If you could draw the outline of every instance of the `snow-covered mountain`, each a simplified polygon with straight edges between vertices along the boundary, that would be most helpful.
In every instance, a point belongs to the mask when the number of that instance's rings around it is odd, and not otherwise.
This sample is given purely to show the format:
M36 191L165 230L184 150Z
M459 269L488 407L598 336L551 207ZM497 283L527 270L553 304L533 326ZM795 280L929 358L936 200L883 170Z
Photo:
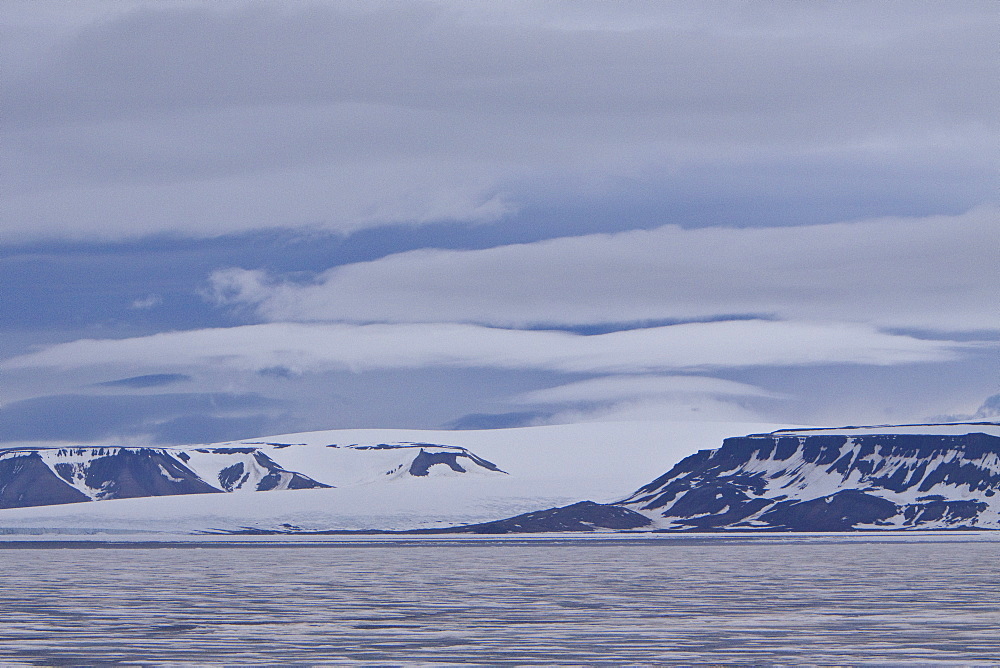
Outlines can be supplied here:
M87 447L18 448L0 451L0 508L9 508L144 497L231 492L305 490L369 483L390 479L471 474L503 475L499 467L461 447L422 443L336 444L312 445L301 443L244 441L207 447L167 448Z
M303 532L376 529L490 533L553 531L764 530L825 531L907 529L1000 529L1000 423L962 423L822 429L782 429L775 425L679 422L619 422L473 431L353 430L314 432L181 448L17 448L0 453L0 499L5 505L64 504L0 509L0 532L148 531L186 533L209 530ZM669 472L644 485L657 470ZM71 503L100 498L102 503Z
M652 519L651 528L685 530L753 529L816 531L874 529L1000 528L1000 423L956 423L947 424L784 430L725 439L721 447L691 455L617 505Z
M714 422L625 421L482 430L432 430L369 429L316 431L180 448L155 448L174 461L165 469L173 479L186 479L178 472L182 466L216 491L233 484L234 493L180 494L0 509L0 534L51 533L75 535L142 531L179 535L211 529L299 527L304 530L440 528L495 520L590 499L603 504L616 501L692 452L716 446L727 435L777 429L782 425ZM308 478L316 487L278 492L254 493L260 481L276 469ZM31 467L45 466L47 474L36 477L82 501L108 482L104 474L97 476L89 494L73 487L38 456ZM12 484L6 464L0 463L10 496L24 493L28 476ZM275 468L261 466L253 452L266 456ZM77 450L78 446L63 445L46 450ZM232 468L239 461L244 467L237 476Z

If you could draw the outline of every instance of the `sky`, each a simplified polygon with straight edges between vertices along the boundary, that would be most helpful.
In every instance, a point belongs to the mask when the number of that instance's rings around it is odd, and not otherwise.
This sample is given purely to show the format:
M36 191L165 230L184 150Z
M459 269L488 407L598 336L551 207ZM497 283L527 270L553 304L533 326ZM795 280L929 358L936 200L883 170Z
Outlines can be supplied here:
M1 0L0 47L0 442L200 443L316 429L372 427L478 428L633 419L745 421L834 425L1000 418L1000 34L1000 7L994 2L531 2L267 0Z

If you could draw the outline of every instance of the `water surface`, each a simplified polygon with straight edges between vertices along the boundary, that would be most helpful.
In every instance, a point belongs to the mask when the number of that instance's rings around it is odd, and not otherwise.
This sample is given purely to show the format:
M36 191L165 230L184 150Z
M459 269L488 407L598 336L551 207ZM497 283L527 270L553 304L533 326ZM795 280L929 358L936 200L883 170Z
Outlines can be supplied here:
M1000 664L1000 541L987 537L902 538L806 537L578 541L540 540L335 542L319 545L88 544L0 543L0 665L257 664L306 665L352 663L586 664L591 665L706 663L783 664Z

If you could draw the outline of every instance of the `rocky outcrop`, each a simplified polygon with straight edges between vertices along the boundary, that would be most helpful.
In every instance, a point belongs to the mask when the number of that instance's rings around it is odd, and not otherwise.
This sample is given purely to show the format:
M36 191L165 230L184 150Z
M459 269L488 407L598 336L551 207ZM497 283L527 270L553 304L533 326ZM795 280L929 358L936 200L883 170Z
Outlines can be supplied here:
M69 485L54 472L42 459L38 452L15 452L0 459L0 508L5 508L72 503L90 500L90 497Z
M801 531L845 531L863 529L1000 528L1000 436L982 432L942 434L934 431L963 429L955 425L923 425L911 427L885 427L887 433L876 433L878 428L846 428L842 430L781 431L726 439L718 450L703 450L679 462L673 469L641 488L618 505L646 515L661 529L700 530L763 529ZM933 433L918 433L922 427Z
M422 478L469 474L504 475L497 466L463 448L422 443L329 446L280 443L244 443L190 448L68 447L38 448L13 448L0 451L0 508L10 508L155 496L315 489L351 484L383 483L404 478Z
M403 530L304 530L299 527L287 525L277 528L242 527L234 530L209 530L204 533L228 535L402 535L481 534L487 535L504 534L574 532L607 532L631 530L649 527L653 524L650 519L641 514L620 506L584 501L566 506L522 514L511 518L481 523L439 528L427 528Z
M438 464L446 466L452 471L460 473L466 473L468 469L462 466L463 460L467 468L471 464L490 471L502 472L495 464L476 456L464 449L445 450L437 449L437 451L427 449L420 447L417 455L413 460L408 470L410 475L420 477L429 475L431 468Z
M75 447L69 448L14 449L0 452L0 508L9 508L155 496L218 493L247 488L257 491L329 487L301 474L287 471L260 452L182 451L158 448ZM221 458L227 464L220 469L212 465Z
M591 532L605 530L631 530L652 526L652 521L642 514L620 506L584 501L562 507L522 514L508 519L450 528L442 530L417 530L429 533L458 533L491 534L557 532Z

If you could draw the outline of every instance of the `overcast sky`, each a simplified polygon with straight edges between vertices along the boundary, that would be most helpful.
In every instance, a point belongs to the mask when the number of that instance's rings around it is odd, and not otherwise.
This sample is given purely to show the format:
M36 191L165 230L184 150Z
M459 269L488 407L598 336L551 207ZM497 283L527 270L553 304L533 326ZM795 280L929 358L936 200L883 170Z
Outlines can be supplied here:
M891 422L994 414L1000 389L1000 46L1000 6L995 2L502 2L2 0L0 40L0 441L200 442L333 427L469 427L633 418L759 420L816 424Z

